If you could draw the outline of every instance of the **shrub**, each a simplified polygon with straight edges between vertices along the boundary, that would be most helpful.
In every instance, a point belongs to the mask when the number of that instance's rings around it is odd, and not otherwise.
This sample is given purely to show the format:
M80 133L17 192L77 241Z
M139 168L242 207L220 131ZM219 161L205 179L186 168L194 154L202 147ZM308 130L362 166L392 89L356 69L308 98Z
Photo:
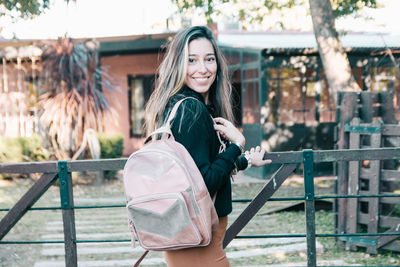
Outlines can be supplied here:
M0 137L0 162L13 162L34 161L38 161L47 160L51 157L49 153L43 146L41 137L37 135L34 135L30 137L19 137L15 138L9 137Z
M22 149L17 139L15 138L4 137L0 137L0 162L19 162L23 161L23 158Z
M123 148L124 138L123 134L119 133L97 133L97 136L100 144L101 152L101 157L102 159L113 158L120 158L123 154ZM104 177L108 179L112 179L115 178L115 171L105 171L104 173Z
M120 133L97 133L97 136L100 144L101 150L101 158L105 159L108 158L119 158L122 156L123 152L123 148L124 136Z
M37 135L34 135L30 137L18 137L17 139L21 147L22 153L25 157L27 157L28 161L40 161L47 160L50 158L50 154L43 146L43 141L41 137Z

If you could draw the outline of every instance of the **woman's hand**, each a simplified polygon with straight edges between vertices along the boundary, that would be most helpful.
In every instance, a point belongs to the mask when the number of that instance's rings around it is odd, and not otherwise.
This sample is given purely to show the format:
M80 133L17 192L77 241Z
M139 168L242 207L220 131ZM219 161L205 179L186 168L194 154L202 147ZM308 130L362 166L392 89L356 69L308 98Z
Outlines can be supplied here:
M214 129L219 132L219 134L227 140L233 143L238 143L242 145L244 147L245 143L245 139L242 133L229 121L223 118L219 117L213 119L217 123L215 124L214 125Z
M246 151L245 153L246 157L249 157L252 166L257 167L263 166L272 162L270 159L265 160L263 159L265 152L266 152L264 148L262 148L259 146L255 147L257 148L251 148L250 151Z

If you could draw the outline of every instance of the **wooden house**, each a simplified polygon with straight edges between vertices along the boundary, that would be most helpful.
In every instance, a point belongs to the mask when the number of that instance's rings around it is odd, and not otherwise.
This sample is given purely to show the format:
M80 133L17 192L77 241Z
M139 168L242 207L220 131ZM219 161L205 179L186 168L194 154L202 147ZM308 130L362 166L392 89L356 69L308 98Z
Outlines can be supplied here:
M307 148L320 149L334 149L334 128L336 124L336 104L329 91L313 33L295 32L288 31L251 33L241 31L227 32L219 31L218 42L228 62L234 90L233 100L236 122L243 130L247 140L247 147L261 144L270 151L289 151ZM124 145L124 155L128 155L142 146L144 107L153 89L156 72L163 57L165 43L176 33L97 38L100 63L111 76L116 90L107 95L111 103L112 113L104 122L105 132L121 132L125 136ZM392 92L396 118L400 120L400 85L398 69L394 66L399 63L400 49L400 36L393 36L368 33L348 33L341 38L351 64L354 76L363 91ZM250 171L252 175L263 176L274 169L274 165ZM0 95L5 94L4 75L0 70ZM36 74L30 70L30 74L24 73L24 81L34 80ZM37 58L29 57L30 69L36 69ZM3 69L8 68L11 61L18 66L18 58L3 63ZM0 125L4 125L5 119L0 110ZM328 165L318 169L330 170L332 166Z
M269 151L293 151L307 148L318 149L334 149L334 130L336 123L336 104L334 99L330 94L328 84L324 76L324 71L313 33L297 32L287 32L251 33L234 32L220 33L217 38L228 59L234 86L241 87L235 91L240 93L239 99L241 104L239 121L242 126L249 146L253 146L261 143ZM349 33L341 37L342 43L347 53L354 76L358 84L363 91L385 92L392 92L397 121L400 117L400 76L398 65L400 54L400 36L392 36L369 33ZM253 175L262 176L276 168L273 164L262 169L252 169ZM316 169L324 172L333 170L331 163L318 165Z
M259 33L239 32L218 32L218 41L228 61L234 89L233 99L236 122L243 130L247 140L247 147L261 144L270 151L289 151L307 148L320 149L334 149L334 128L336 124L336 104L329 91L313 33L289 32L263 32ZM141 141L144 106L151 92L157 67L163 55L162 45L174 34L138 36L127 40L115 38L100 41L100 53L101 64L109 66L109 71L119 76L119 92L111 97L119 103L114 105L119 117L106 123L107 131L119 131L125 134L125 155L142 146ZM362 90L380 92L393 92L393 99L397 118L400 118L400 84L395 66L398 62L400 47L400 37L365 33L349 33L341 38L347 53L357 82ZM273 165L265 168L252 170L252 175L263 176L274 169ZM320 170L331 171L331 164L318 166Z

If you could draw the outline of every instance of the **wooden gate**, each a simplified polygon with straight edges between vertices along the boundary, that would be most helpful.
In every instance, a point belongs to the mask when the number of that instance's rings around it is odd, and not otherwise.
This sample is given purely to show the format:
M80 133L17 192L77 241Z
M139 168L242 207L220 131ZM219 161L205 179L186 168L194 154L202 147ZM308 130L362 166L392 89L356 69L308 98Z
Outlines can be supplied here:
M337 167L338 182L337 187L337 193L341 195L360 196L356 198L342 198L336 204L336 229L338 233L359 233L400 232L400 202L398 198L382 197L362 198L366 196L394 193L400 188L400 173L397 169L398 162L393 160L372 160L370 161L360 161L338 162ZM382 93L361 92L363 93L342 93L339 98L339 114L338 137L339 135L338 148L343 149L356 149L394 147L400 147L400 125L395 124L391 94ZM340 237L341 245L347 249L355 250L359 247L366 247L368 253L376 253L378 248L400 251L400 241L396 241L398 236L383 236L376 237Z

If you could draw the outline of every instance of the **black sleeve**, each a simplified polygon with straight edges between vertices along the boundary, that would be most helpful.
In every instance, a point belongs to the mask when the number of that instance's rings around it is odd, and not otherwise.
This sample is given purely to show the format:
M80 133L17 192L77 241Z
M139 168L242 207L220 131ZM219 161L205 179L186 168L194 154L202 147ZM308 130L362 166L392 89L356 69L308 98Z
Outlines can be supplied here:
M182 144L188 151L194 160L202 175L210 195L214 195L225 183L229 182L230 174L234 167L234 163L241 153L240 149L236 146L232 145L228 146L226 150L215 157L212 156L218 148L212 147L216 145L219 147L219 144L215 144L215 132L212 119L207 109L204 104L196 100L188 99L183 102L179 108L175 118L171 125L171 129L176 141Z
M235 164L236 166L238 171L243 170L245 170L247 168L248 164L248 162L246 158L242 155L236 159Z

